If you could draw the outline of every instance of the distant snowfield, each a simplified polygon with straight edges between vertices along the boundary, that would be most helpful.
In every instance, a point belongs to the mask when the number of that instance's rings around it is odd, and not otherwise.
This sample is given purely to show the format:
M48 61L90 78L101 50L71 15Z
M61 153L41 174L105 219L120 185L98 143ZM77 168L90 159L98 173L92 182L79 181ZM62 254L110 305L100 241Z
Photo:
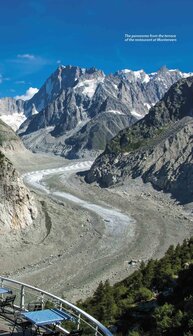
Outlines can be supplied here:
M51 191L48 185L42 182L44 177L53 175L57 174L62 175L63 183L67 179L71 173L88 170L91 166L93 162L91 161L87 161L81 162L64 167L31 172L24 175L23 176L24 181L28 183L29 185L38 189L42 192L52 197L67 200L77 204L78 205L83 208L91 211L102 217L105 223L106 230L105 234L107 235L114 236L118 239L120 236L121 240L123 235L129 235L130 238L134 237L135 231L135 221L129 216L123 213L117 209L113 209L109 207L105 207L97 204L91 203L85 200L79 198L69 193L61 191Z
M139 119L143 118L143 116L137 112L133 109L133 110L130 111L132 115L138 119Z
M18 129L22 123L26 120L26 115L25 117L24 113L16 113L18 112L8 115L0 115L0 119L8 125L15 131L18 130Z
M104 80L104 78L99 78L101 79L90 79L80 80L78 84L74 87L76 88L74 89L81 88L83 89L82 94L86 95L90 98L92 98L94 94L99 83L102 83Z
M117 110L108 110L104 112L107 113L111 113L119 115L124 115L126 114L121 111Z

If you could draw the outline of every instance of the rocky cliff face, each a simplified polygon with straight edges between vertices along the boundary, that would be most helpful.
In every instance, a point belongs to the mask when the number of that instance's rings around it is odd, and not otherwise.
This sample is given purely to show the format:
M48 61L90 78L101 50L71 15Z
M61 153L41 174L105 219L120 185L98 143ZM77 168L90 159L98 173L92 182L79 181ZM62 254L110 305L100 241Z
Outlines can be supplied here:
M0 98L0 115L5 115L3 114L10 115L11 115L15 113L20 113L24 112L24 101L20 100L22 99L16 100L13 98L10 97Z
M12 164L5 155L7 151L18 151L25 150L20 140L13 131L13 130L2 122L0 122L0 196L1 194L0 203L0 233L4 234L10 231L23 229L32 224L33 219L37 216L37 211L35 203L32 196L28 190L24 185L21 179Z
M10 231L25 229L27 226L31 225L37 214L36 206L30 193L24 185L18 174L13 166L9 160L0 152L0 192L1 196L0 205L0 231L2 235Z
M148 112L149 108L159 100L171 85L179 79L188 75L176 70L169 70L163 66L158 72L147 75L143 70L137 71L123 70L111 75L105 76L103 72L94 68L88 69L83 69L78 67L66 66L61 66L49 77L43 86L39 91L32 99L25 103L25 112L29 117L20 128L19 132L26 146L34 151L42 151L55 153L70 158L82 157L86 153L91 151L96 152L105 148L106 143L122 129L132 124L137 120L141 118Z
M193 134L193 77L181 80L172 86L161 101L156 104L145 117L134 125L120 132L110 143L103 154L98 157L85 179L89 182L97 182L103 187L107 187L114 184L122 182L126 179L139 177L143 178L144 182L151 182L156 188L171 192L177 198L183 202L193 201L193 156L192 152L193 144L192 140Z

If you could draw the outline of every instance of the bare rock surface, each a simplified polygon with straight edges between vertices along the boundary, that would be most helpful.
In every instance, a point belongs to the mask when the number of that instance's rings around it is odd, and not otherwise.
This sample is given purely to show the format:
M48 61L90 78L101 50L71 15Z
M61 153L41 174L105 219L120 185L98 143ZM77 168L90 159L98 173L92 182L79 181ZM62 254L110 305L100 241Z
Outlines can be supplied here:
M27 227L32 225L33 221L37 215L37 211L36 206L34 200L29 191L23 183L21 178L13 165L6 155L9 153L15 154L18 153L22 153L24 156L26 150L18 136L14 132L11 128L1 121L0 122L0 196L1 194L0 203L0 232L3 238L7 234L14 232L18 232Z
M37 215L37 211L35 203L28 190L24 184L22 180L10 161L2 154L0 154L0 192L1 196L0 207L0 231L2 235L11 232L18 231L24 229L28 226L32 225L33 221Z

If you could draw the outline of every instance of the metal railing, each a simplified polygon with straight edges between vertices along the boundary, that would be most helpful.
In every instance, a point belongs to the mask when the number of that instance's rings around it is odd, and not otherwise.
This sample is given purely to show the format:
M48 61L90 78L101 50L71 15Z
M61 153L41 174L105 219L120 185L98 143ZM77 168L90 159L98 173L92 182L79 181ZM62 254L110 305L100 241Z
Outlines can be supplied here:
M85 328L87 330L86 335L103 336L113 336L111 332L101 323L93 317L78 307L64 299L63 299L38 288L18 281L0 276L0 287L7 287L13 291L16 297L15 307L21 310L28 310L28 306L31 302L35 301L41 303L42 309L47 306L54 306L60 308L64 308L68 312L75 318L76 322L76 328L78 329Z

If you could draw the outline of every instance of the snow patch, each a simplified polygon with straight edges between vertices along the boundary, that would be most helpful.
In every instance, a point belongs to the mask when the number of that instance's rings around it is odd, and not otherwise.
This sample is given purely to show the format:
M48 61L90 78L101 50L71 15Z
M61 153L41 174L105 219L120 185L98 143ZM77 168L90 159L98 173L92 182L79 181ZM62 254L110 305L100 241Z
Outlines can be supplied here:
M1 114L0 119L8 125L15 131L19 128L22 123L27 119L23 112L21 113L17 113L17 112L10 115L2 115Z
M117 89L118 91L118 86L116 84L112 83L112 84L116 91Z
M142 83L148 83L150 80L150 78L148 74L145 74L144 79L143 78Z
M104 80L104 78L99 79L101 80L97 79L86 79L79 82L75 87L75 89L79 88L83 88L82 94L88 96L90 98L92 98L94 94L99 83L103 82Z
M134 81L138 81L139 80L143 82L141 83L147 83L151 80L150 79L149 75L145 73L143 69L135 71L133 71L128 69L124 69L120 71L120 73L126 75L126 76L130 82L134 80Z
M148 111L151 107L151 105L149 103L144 103L144 106L148 108Z
M120 71L125 74L128 73L132 72L133 71L128 69L124 69Z
M192 76L193 76L193 73L186 73L180 72L180 76L181 74L182 78L186 78Z
M141 75L145 73L144 72L143 70L138 70L140 71L133 71L133 74L136 80L139 79L141 79Z
M130 111L131 114L138 119L144 118L143 117L143 116L137 112L136 113L136 109L135 111L134 109Z
M61 82L62 84L62 69L60 66L59 70L58 77L60 89L61 89L62 85Z
M39 113L36 108L35 104L32 104L32 115L38 114Z
M157 72L153 72L149 74L148 74L150 78L151 80L153 76L154 78L157 74Z
M120 71L122 72L121 73L125 74L129 74L128 73L132 75L133 75L136 80L139 79L141 79L141 75L145 72L142 70L133 71L128 69L124 69Z
M125 115L122 111L116 110L107 110L106 112L105 110L105 114L107 112L121 115Z

